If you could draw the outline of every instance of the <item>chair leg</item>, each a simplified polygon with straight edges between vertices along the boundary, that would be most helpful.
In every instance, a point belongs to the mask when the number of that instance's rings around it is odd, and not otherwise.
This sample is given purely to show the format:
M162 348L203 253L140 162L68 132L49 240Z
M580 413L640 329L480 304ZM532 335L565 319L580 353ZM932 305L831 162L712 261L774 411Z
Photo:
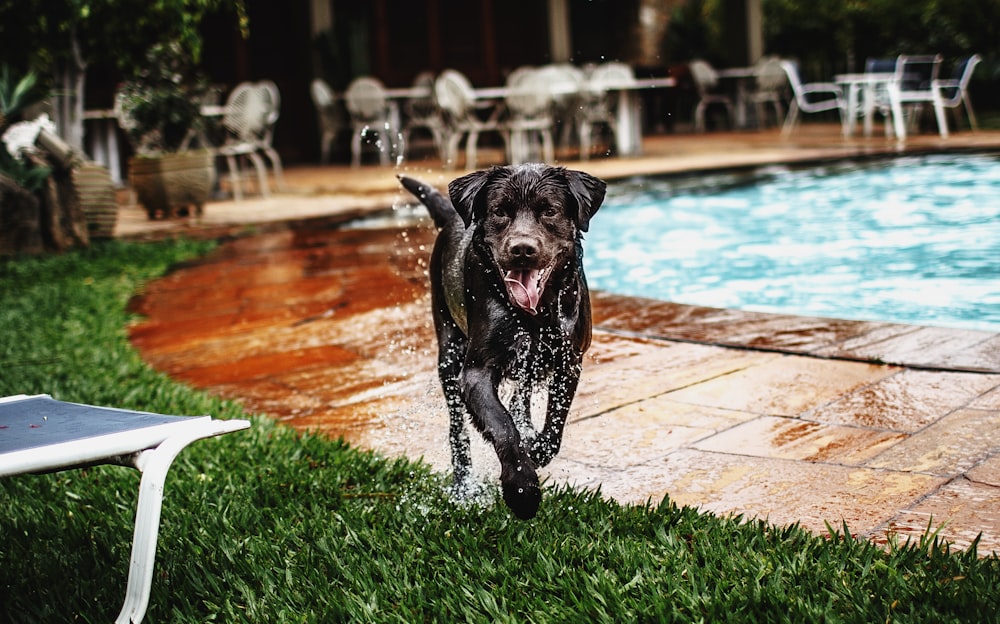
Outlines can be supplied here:
M280 190L284 190L285 188L283 173L283 169L280 158L276 151L270 146L264 146L263 149L269 160L270 160L276 183L276 187Z
M324 132L321 139L321 164L325 165L329 163L335 136L332 133Z
M267 179L266 166L260 155L254 152L249 152L247 155L253 163L258 175L258 181L260 190L260 194L264 197L268 197L270 194L269 187Z
M706 103L702 101L697 104L695 111L695 130L698 132L705 132L705 113Z
M936 90L934 91L933 106L941 138L948 138L949 133L946 115L944 105L939 92Z
M351 166L355 168L360 167L361 151L361 134L359 131L355 131L352 137L352 143L351 147L352 155L352 161Z
M243 197L240 176L240 172L235 155L229 154L226 157L227 164L229 171L232 190L235 201L242 201Z
M477 148L479 132L476 130L470 130L467 137L466 144L466 168L471 170L476 168L477 156Z
M970 126L973 131L978 131L978 125L977 120L972 107L971 102L968 96L967 92L963 92L962 99L964 103L968 118L969 118Z
M580 159L584 161L589 160L591 148L591 144L592 126L590 122L583 122L580 126L579 134L580 144Z
M554 151L554 141L553 134L551 130L546 129L541 131L542 139L542 157L545 162L550 164L554 162L555 158Z
M790 105L788 113L785 118L782 130L782 134L786 136L790 135L797 121L799 110L798 104L796 100L793 100Z
M445 160L444 164L446 168L451 169L456 166L457 156L462 137L462 132L452 132L447 142L447 147Z

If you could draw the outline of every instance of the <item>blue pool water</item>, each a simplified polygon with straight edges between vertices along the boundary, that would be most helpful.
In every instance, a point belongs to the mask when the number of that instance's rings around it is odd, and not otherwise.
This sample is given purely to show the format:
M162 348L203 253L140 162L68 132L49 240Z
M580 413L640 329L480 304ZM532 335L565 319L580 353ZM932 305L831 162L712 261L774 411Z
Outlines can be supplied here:
M842 164L803 169L770 168L750 175L705 175L694 178L640 178L614 183L587 236L585 266L592 288L683 303L759 311L1000 331L1000 155L934 155L861 165Z

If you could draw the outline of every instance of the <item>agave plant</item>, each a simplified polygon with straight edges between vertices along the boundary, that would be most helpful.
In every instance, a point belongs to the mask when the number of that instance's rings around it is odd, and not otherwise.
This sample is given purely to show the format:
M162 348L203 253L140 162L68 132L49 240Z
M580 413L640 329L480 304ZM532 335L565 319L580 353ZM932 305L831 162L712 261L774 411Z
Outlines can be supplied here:
M16 80L9 66L3 64L0 68L0 136L4 135L10 126L22 120L25 111L44 100L48 93L40 86L37 74L30 71ZM0 175L5 175L21 187L31 192L39 190L51 172L48 167L35 165L8 151L5 146L0 145Z

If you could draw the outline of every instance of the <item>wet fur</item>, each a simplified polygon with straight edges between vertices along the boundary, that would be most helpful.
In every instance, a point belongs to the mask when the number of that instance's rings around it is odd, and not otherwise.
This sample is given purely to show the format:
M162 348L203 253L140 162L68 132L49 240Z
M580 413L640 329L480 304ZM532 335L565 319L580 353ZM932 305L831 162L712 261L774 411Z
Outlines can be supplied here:
M582 236L605 197L605 183L587 173L533 164L514 167L496 167L466 175L449 183L449 197L418 181L401 175L402 184L426 205L440 231L432 254L430 270L433 315L439 346L438 371L450 413L450 440L456 489L469 485L471 461L466 423L468 419L494 448L501 463L500 479L504 500L516 516L527 520L536 514L542 497L536 468L548 464L560 448L564 425L579 381L582 358L591 341L591 314L589 294L582 267ZM535 309L527 309L515 301L506 271L542 271L546 278ZM530 415L531 392L544 386L549 395L542 431L533 430ZM513 396L505 407L499 397L499 387L504 380L513 384Z

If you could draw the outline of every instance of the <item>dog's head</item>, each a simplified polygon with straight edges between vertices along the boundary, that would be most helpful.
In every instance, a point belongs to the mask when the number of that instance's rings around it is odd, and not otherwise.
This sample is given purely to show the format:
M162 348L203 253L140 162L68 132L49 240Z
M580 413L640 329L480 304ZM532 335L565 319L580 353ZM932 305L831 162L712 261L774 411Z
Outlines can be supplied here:
M574 259L581 234L589 229L589 222L603 201L606 189L605 182L584 172L537 164L497 167L466 175L451 182L448 187L451 200L467 227L475 223L489 249L503 279L512 303L531 314L536 314L546 286L554 274L560 272L570 259Z

